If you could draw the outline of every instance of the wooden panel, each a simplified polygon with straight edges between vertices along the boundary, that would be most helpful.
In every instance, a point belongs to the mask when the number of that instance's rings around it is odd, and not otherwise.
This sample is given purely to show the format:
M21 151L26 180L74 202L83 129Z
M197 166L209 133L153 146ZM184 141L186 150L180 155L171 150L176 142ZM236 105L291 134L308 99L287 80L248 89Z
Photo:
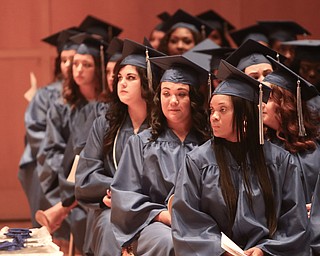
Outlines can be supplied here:
M182 0L154 0L150 1L142 0L66 0L22 0L16 1L0 0L0 32L1 36L0 45L0 91L1 99L0 104L1 132L0 147L1 174L0 185L0 219L11 219L28 218L29 212L24 194L17 179L18 164L23 150L23 144L24 130L23 117L27 104L23 97L24 92L29 88L29 74L32 70L36 75L39 85L43 85L51 81L55 50L40 40L52 33L67 27L79 24L88 13L106 20L125 29L120 38L129 38L140 42L144 36L148 36L153 27L159 22L155 15L165 10L172 14L180 7L193 14L197 14L212 8L226 18L238 28L253 24L257 20L277 19L288 20L295 20L308 29L313 33L313 38L320 38L320 32L318 28L319 20L318 14L314 10L320 9L320 2L316 0L286 0L282 1L272 0L262 0L258 1L246 0L235 0L231 1L219 0L192 0L188 1Z

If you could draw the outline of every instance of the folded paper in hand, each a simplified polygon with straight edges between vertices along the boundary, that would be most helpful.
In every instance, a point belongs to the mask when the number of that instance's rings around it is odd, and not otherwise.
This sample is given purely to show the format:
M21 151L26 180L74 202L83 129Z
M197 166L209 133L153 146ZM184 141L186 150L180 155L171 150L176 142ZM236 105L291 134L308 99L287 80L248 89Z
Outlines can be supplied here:
M222 234L221 241L221 247L229 253L235 256L245 256L247 255L243 253L245 252L236 244L222 232L220 233Z

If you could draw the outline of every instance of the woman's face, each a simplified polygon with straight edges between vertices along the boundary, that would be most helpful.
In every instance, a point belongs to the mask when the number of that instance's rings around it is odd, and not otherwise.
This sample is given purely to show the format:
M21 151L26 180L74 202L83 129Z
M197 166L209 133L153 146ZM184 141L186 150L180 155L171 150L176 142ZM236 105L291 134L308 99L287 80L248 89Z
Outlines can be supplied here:
M80 86L92 85L92 84L96 82L95 75L95 65L93 56L88 54L75 54L73 60L73 67L72 69L73 73L73 77L76 83Z
M277 111L277 110L279 106L274 100L274 99L271 92L270 97L267 103L263 103L262 109L263 113L263 123L267 126L274 130L279 131L280 129L280 122L277 117L278 116Z
M109 90L111 92L113 91L113 87L112 86L114 78L114 69L116 62L112 62L110 60L107 64L106 69L106 77Z
M163 113L167 120L167 122L170 128L174 128L175 125L181 125L185 124L186 125L190 124L192 119L191 116L191 105L189 93L190 90L189 85L178 83L166 82L162 82L161 85L160 100L161 98L161 106Z
M302 77L312 84L316 86L320 83L320 62L316 61L315 62L311 61L301 60L300 64L299 73Z
M234 109L232 103L231 96L225 95L213 95L210 102L210 122L213 133L215 137L223 138L229 141L233 142L237 142L237 137L236 132L233 126Z
M153 30L150 36L149 41L151 45L154 49L158 49L158 48L160 44L161 39L165 36L165 32L157 30Z
M76 51L74 50L63 50L60 55L60 68L64 79L67 78L69 69L72 64L74 55L75 55Z
M273 71L271 64L267 63L259 63L261 64L257 64L249 66L245 68L244 73L252 77L260 82L262 82L265 76L269 74Z
M129 105L133 104L133 105L140 101L144 101L144 100L141 95L141 79L139 75L135 66L129 65L127 65L123 67L119 70L118 77L117 91L120 101L129 106Z
M185 28L176 28L172 33L169 39L168 44L168 55L181 55L195 46L195 41L192 33L189 29Z
M207 38L211 39L213 42L220 46L222 46L223 42L222 43L222 38L220 32L216 29L214 29L208 36Z

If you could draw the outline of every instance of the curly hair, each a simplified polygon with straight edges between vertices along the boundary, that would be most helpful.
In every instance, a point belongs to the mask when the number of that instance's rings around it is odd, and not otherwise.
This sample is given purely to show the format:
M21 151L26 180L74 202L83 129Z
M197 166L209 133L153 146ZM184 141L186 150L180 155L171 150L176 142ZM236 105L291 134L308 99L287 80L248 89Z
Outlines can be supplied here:
M292 153L302 152L304 151L313 150L317 147L315 141L316 141L318 134L317 125L317 117L310 112L307 106L305 101L302 102L302 106L304 123L307 135L305 136L299 136L299 130L297 110L297 103L296 96L291 92L280 87L275 85L271 85L272 89L271 95L276 105L276 117L279 121L280 125L280 131L275 131L267 127L266 131L266 135L270 140L277 138L283 141L285 149Z
M110 95L108 103L109 103L108 111L105 116L109 123L109 129L104 138L104 154L106 155L112 152L114 139L119 128L120 128L128 113L127 105L121 102L117 92L118 80L118 72L125 66L120 65L121 61L120 59L115 66L115 77L113 83L113 91ZM136 69L141 80L141 94L142 98L146 100L147 106L147 119L149 123L150 117L150 112L152 105L153 91L149 89L148 82L147 74L147 70L140 67L134 66Z
M87 101L83 95L82 94L79 87L75 81L73 77L73 66L72 64L68 70L68 76L64 81L63 86L63 90L62 95L65 102L65 103L70 104L72 108L77 108L77 107L87 103ZM96 80L97 80L99 84L98 88L96 88L97 95L101 94L103 90L102 86L102 82L101 65L100 58L92 55L95 65L95 72L94 76Z
M189 94L191 107L192 129L196 134L202 143L210 138L210 130L207 113L203 107L204 96L197 90L193 86L189 86L190 90ZM161 84L159 84L154 96L153 103L153 108L151 114L151 136L150 140L154 142L167 127L167 121L162 110L161 103Z
M158 49L158 51L162 52L166 54L168 54L168 45L170 38L172 34L177 28L169 30L161 40ZM196 45L202 41L203 39L200 33L192 30L189 31L192 33L192 34L195 44Z
M258 119L258 109L255 104L239 97L231 96L232 103L234 108L233 126L237 135L238 143L233 143L230 145L225 139L217 137L214 138L212 145L220 170L220 177L219 182L221 186L223 196L227 205L230 222L229 223L229 228L225 232L232 237L232 227L235 219L238 197L235 185L234 185L231 173L229 169L226 154L226 150L232 152L238 163L241 168L241 173L244 180L245 188L250 207L252 208L252 196L253 192L249 177L253 174L250 171L248 160L249 157L252 166L251 170L254 170L254 174L258 179L263 196L265 205L265 214L268 225L270 238L274 234L277 224L275 209L275 205L272 188L272 182L265 161L264 153L262 145L259 144Z

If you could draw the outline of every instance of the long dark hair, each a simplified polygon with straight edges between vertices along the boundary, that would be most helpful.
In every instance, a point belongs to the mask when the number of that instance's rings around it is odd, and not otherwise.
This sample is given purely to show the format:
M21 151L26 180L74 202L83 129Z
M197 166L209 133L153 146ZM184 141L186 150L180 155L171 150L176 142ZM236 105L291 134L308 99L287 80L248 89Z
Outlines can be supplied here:
M258 107L253 103L235 96L231 96L234 110L233 126L237 135L239 150L237 152L240 167L250 207L252 210L252 189L250 181L250 177L254 174L257 178L261 188L265 204L265 214L269 230L269 235L272 236L276 230L277 224L274 199L273 195L271 178L266 165L263 148L259 143L258 122ZM230 223L229 230L225 231L232 237L232 228L235 218L237 206L237 191L233 182L226 157L227 143L225 139L215 137L213 141L213 148L220 170L220 183L224 199L228 208ZM250 169L248 159L250 159L251 168Z
M202 143L209 139L209 133L210 129L207 120L208 120L206 111L204 110L203 105L204 98L202 94L192 86L189 86L190 90L189 93L191 108L192 125L192 129L196 134ZM163 113L161 105L161 82L156 91L153 101L154 105L151 114L151 126L152 132L151 141L155 141L166 128L167 126L167 122L166 118Z
M302 103L302 108L303 112L304 124L306 131L307 136L299 136L299 131L296 96L291 92L278 86L272 85L272 93L271 95L276 105L276 117L279 121L281 129L280 132L274 130L267 127L266 130L266 137L272 139L277 138L283 141L285 149L292 153L305 152L303 151L314 150L316 147L316 140L319 135L317 125L319 122L319 113L311 113L306 104L304 100Z
M65 103L70 104L72 108L75 108L79 106L87 103L87 101L80 91L80 89L73 77L73 66L72 64L68 70L68 77L64 80L63 87L63 93L62 93ZM90 55L93 57L95 65L95 73L94 78L98 81L99 85L96 89L97 93L97 95L101 94L103 90L102 86L101 77L102 77L101 70L101 66L100 57L97 57L93 55Z
M104 138L104 151L105 155L109 154L112 150L115 137L118 130L120 128L128 113L127 105L121 102L118 96L117 90L118 82L118 72L125 66L120 65L121 61L120 59L115 66L115 77L113 83L113 91L110 95L110 100L108 101L109 105L108 110L105 116L109 123L109 129ZM152 105L152 101L153 95L152 90L149 89L148 85L147 70L143 68L135 66L136 69L141 80L141 95L143 99L145 99L147 106L147 121L151 120L150 119L150 112Z

